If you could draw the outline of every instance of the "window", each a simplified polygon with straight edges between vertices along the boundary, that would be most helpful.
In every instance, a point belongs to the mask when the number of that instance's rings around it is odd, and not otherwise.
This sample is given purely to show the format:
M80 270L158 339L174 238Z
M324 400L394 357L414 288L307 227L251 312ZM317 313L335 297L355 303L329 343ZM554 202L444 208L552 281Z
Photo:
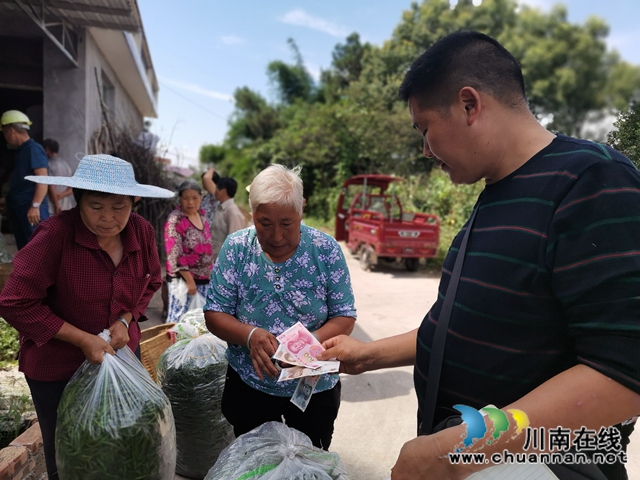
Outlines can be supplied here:
M102 73L102 99L108 111L111 115L115 115L115 88L113 84L103 70Z

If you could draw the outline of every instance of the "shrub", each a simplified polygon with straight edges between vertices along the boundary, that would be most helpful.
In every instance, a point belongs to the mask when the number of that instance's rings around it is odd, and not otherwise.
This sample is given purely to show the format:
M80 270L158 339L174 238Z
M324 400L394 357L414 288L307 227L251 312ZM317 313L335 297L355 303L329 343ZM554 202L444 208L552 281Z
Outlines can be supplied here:
M620 113L617 120L614 125L618 128L608 134L608 141L612 146L625 155L640 169L640 103L634 102L628 110Z
M19 339L18 332L5 321L4 319L0 318L0 368L5 368L16 363L15 359L19 349Z

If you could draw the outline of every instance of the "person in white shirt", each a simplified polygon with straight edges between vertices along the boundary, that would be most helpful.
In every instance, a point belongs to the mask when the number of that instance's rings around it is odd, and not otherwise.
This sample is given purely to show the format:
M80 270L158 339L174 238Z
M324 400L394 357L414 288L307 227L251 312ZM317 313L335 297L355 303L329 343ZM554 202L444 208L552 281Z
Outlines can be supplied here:
M228 235L246 227L247 223L247 218L233 200L237 190L237 183L233 178L227 177L223 177L218 180L215 190L215 197L220 203L212 220L211 230L213 243L213 251L214 258L215 260L225 240Z
M50 139L45 139L42 144L48 159L48 163L49 175L54 176L71 177L74 172L68 163L58 155L59 149L59 144L56 140ZM50 215L54 215L62 211L71 209L77 204L73 196L71 187L50 185L48 190L49 206Z

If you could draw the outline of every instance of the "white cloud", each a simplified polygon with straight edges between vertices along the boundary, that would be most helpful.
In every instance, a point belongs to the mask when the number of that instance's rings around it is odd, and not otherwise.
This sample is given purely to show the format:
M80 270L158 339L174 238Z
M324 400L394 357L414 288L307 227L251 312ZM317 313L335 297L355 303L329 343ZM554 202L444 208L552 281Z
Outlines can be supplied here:
M212 98L222 100L229 101L233 101L233 96L228 94L215 91L207 89L198 85L190 83L161 76L158 77L160 81L177 88L195 93Z
M245 43L245 41L243 38L233 35L225 35L220 37L223 44L228 45L240 45Z
M300 8L287 13L279 20L285 23L305 27L325 33L333 36L342 38L347 36L350 32L347 28L336 24L321 18L310 15Z

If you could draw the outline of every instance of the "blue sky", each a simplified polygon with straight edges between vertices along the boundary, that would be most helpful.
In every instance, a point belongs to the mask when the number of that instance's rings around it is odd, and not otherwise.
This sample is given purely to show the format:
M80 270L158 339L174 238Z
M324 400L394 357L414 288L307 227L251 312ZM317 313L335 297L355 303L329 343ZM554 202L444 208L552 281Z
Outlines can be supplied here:
M229 117L233 110L232 95L236 88L243 86L259 91L269 99L273 99L266 75L266 65L273 60L293 61L292 54L287 42L288 37L295 40L311 74L317 78L321 69L330 67L332 52L336 44L344 42L346 36L355 31L360 34L361 40L380 45L389 37L401 18L402 11L410 7L410 0L277 0L182 0L138 0L155 70L160 82L159 105L159 118L153 120L152 131L160 136L164 153L179 166L196 165L200 145L207 143L221 143L227 130ZM637 27L637 20L640 16L640 0L565 0L571 22L583 23L591 13L604 18L610 26L609 46L618 50L624 59L640 65L640 31ZM552 0L524 0L527 4L547 10L556 2Z

